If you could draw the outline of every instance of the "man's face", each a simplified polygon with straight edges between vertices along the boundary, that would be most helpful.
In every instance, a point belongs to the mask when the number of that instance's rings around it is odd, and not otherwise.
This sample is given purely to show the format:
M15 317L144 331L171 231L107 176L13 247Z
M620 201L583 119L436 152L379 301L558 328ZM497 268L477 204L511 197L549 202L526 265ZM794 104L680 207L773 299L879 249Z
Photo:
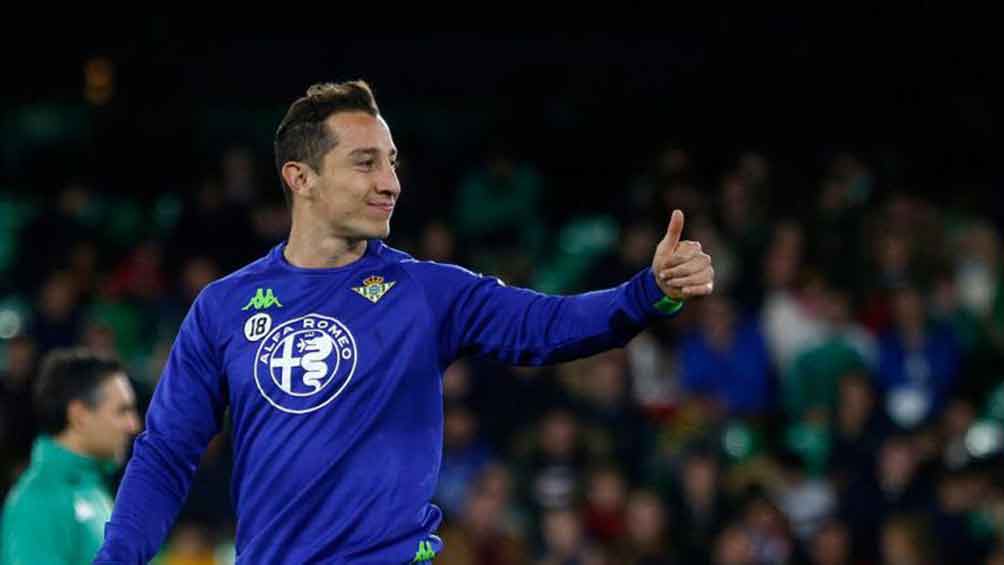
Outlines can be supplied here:
M99 387L96 395L97 403L93 408L85 408L80 419L80 430L88 452L93 457L122 463L125 459L130 441L140 430L140 422L136 408L134 391L124 373L119 373L105 380Z
M316 179L317 189L314 193L314 207L333 230L335 235L351 239L385 238L389 235L391 214L401 189L396 172L397 152L388 125L383 119L361 112L334 113L325 123L337 140L337 145L324 156Z

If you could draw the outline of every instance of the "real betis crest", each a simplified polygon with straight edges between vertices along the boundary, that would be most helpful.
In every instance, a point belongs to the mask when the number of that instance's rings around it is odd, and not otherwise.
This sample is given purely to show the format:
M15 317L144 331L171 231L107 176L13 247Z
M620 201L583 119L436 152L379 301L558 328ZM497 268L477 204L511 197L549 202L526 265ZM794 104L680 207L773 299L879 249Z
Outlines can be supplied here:
M351 289L373 303L375 303L383 297L396 283L396 281L384 282L383 277L374 275L367 278L363 281L363 286L359 287L353 287Z

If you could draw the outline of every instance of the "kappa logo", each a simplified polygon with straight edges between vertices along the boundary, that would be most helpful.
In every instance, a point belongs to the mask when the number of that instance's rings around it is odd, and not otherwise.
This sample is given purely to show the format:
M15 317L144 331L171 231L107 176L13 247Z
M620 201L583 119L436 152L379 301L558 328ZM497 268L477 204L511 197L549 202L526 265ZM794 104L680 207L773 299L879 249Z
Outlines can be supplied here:
M266 309L273 306L276 306L280 308L283 306L274 294L272 288L265 289L261 288L258 288L255 295L251 298L246 306L242 308L242 312L253 308L256 310Z
M262 339L255 356L254 377L260 393L274 407L284 412L298 414L313 412L332 402L348 385L355 371L358 353L355 339L347 327L335 318L318 314L310 314L286 322L275 327Z
M432 548L432 544L428 541L421 541L414 557L412 563L418 563L429 562L436 557L436 553Z

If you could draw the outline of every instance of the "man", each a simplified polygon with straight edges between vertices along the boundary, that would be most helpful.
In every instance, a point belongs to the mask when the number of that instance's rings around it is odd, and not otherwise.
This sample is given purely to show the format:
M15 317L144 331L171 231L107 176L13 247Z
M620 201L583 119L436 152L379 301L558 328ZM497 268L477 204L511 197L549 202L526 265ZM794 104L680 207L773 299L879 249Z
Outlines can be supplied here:
M41 433L33 445L30 465L17 482L5 501L0 542L0 565L55 565L91 563L102 542L104 525L111 515L112 501L104 485L104 476L124 461L131 438L139 431L140 424L132 388L120 364L79 349L54 351L44 360L34 392L34 403Z
M406 563L430 561L443 545L434 533L441 520L441 511L429 502L435 490L442 450L442 371L460 355L483 355L514 364L556 363L623 345L654 318L673 315L687 297L709 294L713 288L710 259L695 242L679 242L684 216L675 211L668 233L656 251L652 266L617 288L569 297L554 297L516 288L452 265L419 261L382 243L401 189L396 173L398 152L367 84L360 82L315 85L291 106L275 135L275 159L292 214L291 235L263 258L205 287L184 320L149 409L146 430L137 440L97 564L145 563L162 543L186 495L202 449L219 429L224 409L229 406L233 422L234 472L232 491L237 517L238 564Z

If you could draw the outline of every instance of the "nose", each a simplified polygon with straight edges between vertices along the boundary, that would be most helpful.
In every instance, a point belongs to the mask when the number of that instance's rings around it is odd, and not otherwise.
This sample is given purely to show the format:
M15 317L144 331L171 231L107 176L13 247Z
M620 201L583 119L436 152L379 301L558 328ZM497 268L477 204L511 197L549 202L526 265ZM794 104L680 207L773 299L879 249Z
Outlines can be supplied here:
M401 191L401 186L395 168L391 166L386 166L383 173L379 176L376 189L381 194L391 196L396 200Z

